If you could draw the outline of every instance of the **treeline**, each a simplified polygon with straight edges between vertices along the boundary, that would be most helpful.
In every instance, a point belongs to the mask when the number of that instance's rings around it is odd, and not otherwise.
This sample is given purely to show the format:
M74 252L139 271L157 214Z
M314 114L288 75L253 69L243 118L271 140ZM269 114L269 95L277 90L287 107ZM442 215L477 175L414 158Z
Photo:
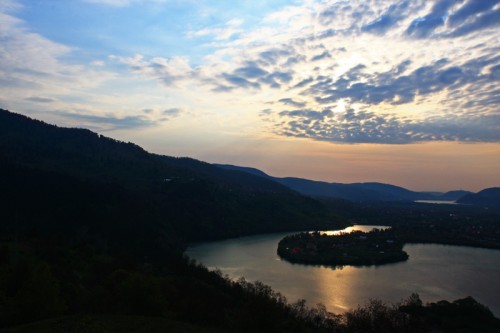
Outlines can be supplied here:
M34 241L30 242L3 242L0 246L0 329L4 332L86 332L81 328L70 324L84 320L89 332L119 332L124 322L131 324L138 320L158 329L126 329L132 332L159 332L166 327L188 327L193 332L497 332L500 327L500 320L496 319L488 309L471 298L449 302L443 301L424 305L416 294L396 304L388 304L375 300L343 314L331 314L322 304L310 309L303 300L290 304L285 297L260 282L232 281L218 272L211 272L188 258L175 256L165 258L164 264L139 263L128 257L114 257L91 248L84 244L67 245L63 242Z

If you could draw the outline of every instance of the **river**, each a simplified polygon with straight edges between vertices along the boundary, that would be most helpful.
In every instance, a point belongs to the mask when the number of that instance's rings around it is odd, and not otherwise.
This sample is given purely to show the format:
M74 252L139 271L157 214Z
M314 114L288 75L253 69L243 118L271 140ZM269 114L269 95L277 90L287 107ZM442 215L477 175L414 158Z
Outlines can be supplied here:
M211 269L218 269L233 279L243 277L250 281L261 281L286 296L291 303L299 299L305 299L309 305L324 304L330 312L340 313L363 304L371 298L376 298L390 302L397 302L408 297L412 293L418 293L424 302L430 302L445 299L450 301L468 296L472 296L481 303L489 307L496 316L500 318L500 251L467 247L430 244L408 244L403 248L410 256L409 261L379 266L359 267L346 266L338 268L292 264L280 259L276 252L278 241L289 233L274 233L193 245L185 253ZM352 229L366 231L371 230L373 226L356 226Z

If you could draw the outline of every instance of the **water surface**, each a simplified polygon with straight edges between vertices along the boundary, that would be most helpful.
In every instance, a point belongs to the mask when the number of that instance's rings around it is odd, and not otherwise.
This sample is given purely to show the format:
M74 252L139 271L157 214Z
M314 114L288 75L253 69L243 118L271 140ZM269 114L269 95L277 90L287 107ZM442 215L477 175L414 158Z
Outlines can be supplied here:
M289 233L275 233L194 245L187 250L187 254L211 269L219 269L233 279L243 277L251 281L259 280L285 295L292 302L305 298L309 304L324 303L330 311L339 313L363 304L372 297L386 301L397 302L415 292L426 302L445 299L450 301L467 296L471 296L491 309L498 318L500 314L500 251L466 247L429 244L406 244L404 249L410 256L409 261L379 266L359 267L346 266L338 268L292 264L280 259L276 252L278 241ZM372 226L355 226L357 230L370 231Z
M459 204L455 201L443 200L415 200L415 203L419 203L436 204L442 204L455 205Z

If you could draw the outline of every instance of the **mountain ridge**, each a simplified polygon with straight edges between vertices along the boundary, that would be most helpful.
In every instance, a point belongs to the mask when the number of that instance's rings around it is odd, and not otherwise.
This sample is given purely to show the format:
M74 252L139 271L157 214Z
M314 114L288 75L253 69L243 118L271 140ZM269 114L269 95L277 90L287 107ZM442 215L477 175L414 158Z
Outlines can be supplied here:
M187 242L235 237L257 233L299 230L313 227L330 228L346 224L327 210L322 203L298 193L274 181L235 170L224 170L208 163L189 158L179 158L149 153L137 145L112 139L85 129L63 128L0 109L0 170L4 176L0 180L0 186L3 190L0 205L4 215L3 223L0 223L0 233L12 234L7 224L17 225L15 233L48 233L59 230L57 225L66 227L72 238L105 239L119 250L127 251L127 241L139 252L144 248L152 249L140 253L151 255L154 242L159 254L166 248L176 247L182 252L182 247L177 245ZM93 200L100 192L109 194L100 200ZM46 179L51 179L55 185L47 184ZM38 189L37 195L33 197L33 189ZM30 200L21 200L26 195L30 196ZM71 193L71 187L75 187L75 193ZM154 240L148 245L146 239ZM113 197L124 199L113 201Z
M323 197L350 200L351 201L405 201L428 200L442 200L446 201L457 200L463 196L474 193L467 191L459 190L442 193L428 192L415 192L402 187L390 184L374 182L342 183L319 181L295 177L273 177L258 169L249 167L243 167L225 164L215 164L216 166L230 170L238 170L258 175L265 178L272 179L302 194L314 197Z
M457 202L463 204L469 204L482 206L489 207L500 207L500 187L493 187L484 189L477 193L473 194L468 194L459 199Z

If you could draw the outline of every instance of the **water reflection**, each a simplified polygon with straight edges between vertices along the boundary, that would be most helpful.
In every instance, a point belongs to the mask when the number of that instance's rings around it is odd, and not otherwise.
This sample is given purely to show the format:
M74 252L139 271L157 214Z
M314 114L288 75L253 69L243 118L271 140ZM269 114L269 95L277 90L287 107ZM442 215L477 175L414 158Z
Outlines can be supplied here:
M281 260L276 253L277 244L287 233L256 236L202 244L189 248L187 254L212 269L217 268L234 280L243 277L251 281L259 280L285 295L292 302L301 299L306 299L310 305L321 303L325 304L329 311L340 313L363 304L371 298L377 298L385 301L398 302L415 292L419 294L424 302L436 301L444 299L453 300L469 296L490 307L496 316L500 315L500 251L465 247L428 244L413 244L405 245L404 249L410 256L409 261L380 266L332 268L328 267L293 264Z

